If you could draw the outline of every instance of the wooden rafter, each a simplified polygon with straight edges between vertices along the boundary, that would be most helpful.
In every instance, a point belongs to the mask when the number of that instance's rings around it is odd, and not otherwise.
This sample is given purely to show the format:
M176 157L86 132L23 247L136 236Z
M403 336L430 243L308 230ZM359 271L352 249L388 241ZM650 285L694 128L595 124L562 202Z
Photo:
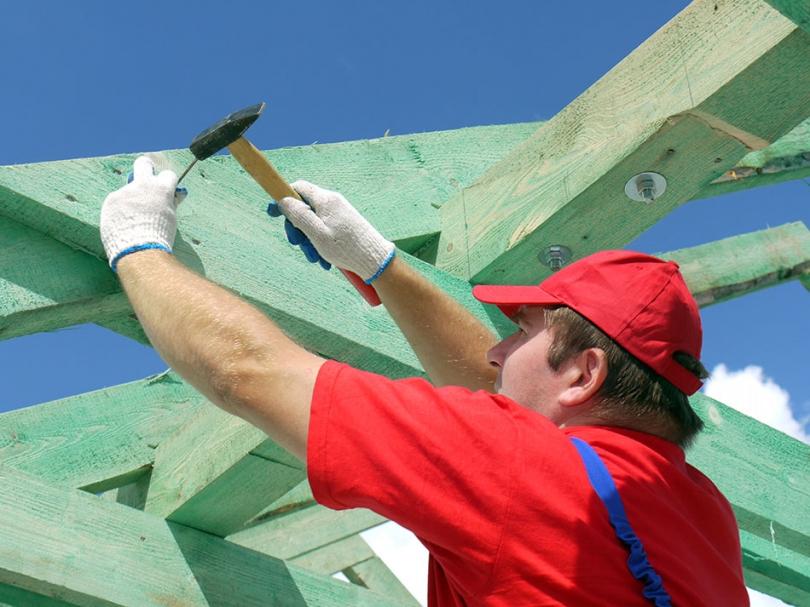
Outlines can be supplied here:
M568 244L577 257L597 249L621 246L683 202L810 175L810 79L799 77L810 72L809 5L793 0L697 0L553 120L266 152L285 176L306 178L341 191L422 271L502 335L512 328L500 313L471 299L468 281L536 282L547 274L535 255L546 244ZM412 599L356 533L383 520L368 511L333 513L315 505L303 477L303 466L254 429L219 412L172 373L0 416L0 599L0 606L64 607L69 604L162 605L170 598L191 605L252 605L275 599L282 605L413 604ZM421 374L417 360L384 310L368 308L341 277L312 268L290 249L279 226L263 216L267 198L229 157L214 157L186 178L193 195L182 207L176 254L183 262L251 301L312 350L394 378ZM145 337L105 261L98 233L98 213L104 194L119 187L134 158L130 155L0 168L0 339L92 321L144 342ZM800 605L810 605L809 447L698 394L691 401L708 425L688 459L710 475L731 501L739 519L748 585ZM701 306L797 278L810 289L810 238L804 225L794 224L661 255L678 261ZM662 172L669 182L666 196L647 206L624 200L625 180L643 169ZM188 163L188 151L155 153L157 164L177 168ZM322 577L341 570L356 584L384 592L390 599ZM245 476L265 481L247 486ZM94 553L75 549L84 542Z
M565 245L578 258L604 248L620 248L684 202L695 197L716 178L735 166L749 151L763 149L810 116L810 35L761 0L697 0L489 171L442 208L442 230L436 266L477 283L535 283L549 273L537 260L537 254L549 245ZM632 176L647 171L659 172L668 180L666 193L649 205L630 200L623 189Z

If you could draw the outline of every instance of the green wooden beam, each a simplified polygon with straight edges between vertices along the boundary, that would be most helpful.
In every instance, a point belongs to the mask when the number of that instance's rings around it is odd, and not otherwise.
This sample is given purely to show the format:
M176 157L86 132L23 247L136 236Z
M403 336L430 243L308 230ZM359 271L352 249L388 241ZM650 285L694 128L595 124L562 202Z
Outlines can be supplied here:
M0 468L0 517L5 522L0 528L0 584L69 604L140 607L163 607L167 605L237 607L276 605L284 607L361 605L365 607L402 604L376 593L317 574L224 540L82 492L55 488L8 466Z
M414 376L422 373L421 366L398 329L383 308L370 308L338 272L325 272L307 263L301 254L287 243L281 222L266 217L267 196L253 191L258 188L252 181L215 162L197 176L197 188L180 208L180 230L175 245L175 253L185 264L234 291L266 312L288 333L318 353L394 377ZM114 157L0 169L0 210L9 217L75 248L102 255L97 222L104 193L118 186L121 178L114 171L126 171L133 158ZM483 307L472 298L467 282L442 274L429 264L412 260L432 279L489 322ZM339 314L325 314L323 310L340 310ZM210 182L202 186L203 175Z
M621 248L676 207L698 195L712 181L736 165L750 151L766 147L810 116L810 36L761 0L697 0L471 186L443 206L437 266L476 283L536 283L550 273L536 258L547 245L566 245L577 259L604 248ZM650 205L628 199L623 188L630 178L644 171L655 171L667 177L667 191Z
M326 145L312 145L264 152L290 181L302 178L342 192L388 238L397 242L422 242L440 230L439 207L496 163L541 126L542 121L509 125L471 128ZM0 167L0 183L6 190L0 194L0 213L74 247L103 256L96 228L99 208L106 194L124 185L123 177L131 170L134 154L111 157ZM186 179L191 194L179 214L186 217L210 212L208 206L218 210L210 215L215 222L222 216L223 204L242 216L250 210L263 219L268 197L230 156L215 156L193 170ZM159 168L183 169L192 155L185 149L150 154ZM215 246L217 241L197 233L201 248ZM267 232L284 232L261 222ZM181 232L187 224L187 220L181 220Z
M105 491L134 482L150 469L155 457L155 448L165 440L207 401L187 384L170 372L136 382L0 414L0 463L28 472L55 486L85 489L94 493Z
M312 504L286 512L265 520L261 520L242 530L228 536L228 540L238 544L285 560L294 558L333 542L341 540L386 522L384 517L364 509L334 511L313 503Z
M412 606L419 606L418 602L383 562L380 558L376 556L350 567L343 571L349 580L357 584L399 600Z
M376 556L372 548L358 535L353 535L348 537L286 560L299 566L327 575L332 575L356 564Z
M76 607L75 605L45 596L33 593L16 587L5 584L0 584L0 607Z
M788 550L772 541L741 531L741 539L745 579L748 586L766 594L777 597L788 604L803 607L810 607L810 560L807 556Z
M279 150L265 153L292 173L308 175L311 180L336 179L333 187L349 190L351 199L358 199L364 211L389 232L411 223L406 213L431 223L399 241L406 251L418 252L438 230L438 209L451 193L468 184L480 171L543 124L528 123L338 144ZM64 247L50 238L17 222L0 216L0 294L0 340L92 321L142 343L149 343L114 277L104 264L74 247L88 248L88 243ZM810 168L802 168L801 162L810 162L810 119L764 150L747 154L735 169L736 180L726 174L698 193L699 198L810 175ZM10 167L5 173L17 190L23 190L22 177L62 183L59 173L86 172L88 160ZM236 182L241 170L229 157L215 157L211 162L209 173L198 175L198 188L209 189L208 181ZM125 171L131 155L114 159L96 159L100 171L113 166L113 171ZM390 161L396 162L398 179L412 183L422 183L422 187L404 187L402 182L381 175ZM32 210L38 206L32 201L13 216L26 216L37 225L46 225ZM160 154L164 164L176 164L184 152L173 151ZM369 185L372 178L382 180L390 190L381 192ZM57 194L68 208L75 194ZM360 164L370 168L354 182ZM442 162L441 151L447 148L449 159ZM82 194L102 199L104 192ZM437 184L443 174L447 181L442 189ZM469 161L464 159L461 149L470 150ZM43 207L43 214L53 218L52 212ZM419 157L423 165L407 160ZM437 188L431 196L429 187ZM797 166L785 169L792 162Z
M784 549L787 554L794 553L806 561L810 554L810 468L807 464L810 459L810 446L792 438L699 393L689 399L706 424L695 445L687 454L688 460L713 480L733 506L741 531L766 541L772 546L765 551L760 544L748 546L757 555L762 570L779 567L779 550ZM760 578L753 576L752 588L783 598L770 585L758 586Z
M112 320L133 313L117 281L105 263L80 251L75 250L13 220L0 216L0 340L91 322Z
M806 32L810 33L810 5L804 0L766 0L769 4L793 21Z
M657 255L663 259L677 261L685 280L700 307L704 307L805 276L810 272L810 231L800 222L779 227L733 237L687 249L678 250Z
M223 538L241 528L264 509L306 478L305 465L279 447L262 432L241 419L210 405L204 408L168 439L158 446L145 511Z
M792 131L763 150L748 153L737 165L713 181L696 195L693 200L705 198L788 181L810 177L810 118L797 126Z

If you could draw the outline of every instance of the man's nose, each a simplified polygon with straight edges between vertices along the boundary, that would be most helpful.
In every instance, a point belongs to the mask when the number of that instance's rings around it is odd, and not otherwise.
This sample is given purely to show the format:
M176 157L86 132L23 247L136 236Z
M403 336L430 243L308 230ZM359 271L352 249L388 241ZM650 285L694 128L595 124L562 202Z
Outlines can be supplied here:
M516 334L515 334L503 340L487 351L486 358L489 365L500 370L503 366L505 356L511 342Z

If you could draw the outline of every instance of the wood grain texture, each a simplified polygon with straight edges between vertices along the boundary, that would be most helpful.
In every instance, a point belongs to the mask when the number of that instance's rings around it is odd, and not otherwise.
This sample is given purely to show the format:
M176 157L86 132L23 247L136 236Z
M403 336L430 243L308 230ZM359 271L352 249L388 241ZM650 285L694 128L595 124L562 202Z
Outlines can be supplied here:
M284 559L290 559L386 522L384 517L364 509L334 511L313 503L258 522L229 536L228 540L243 546Z
M128 484L144 474L154 461L156 447L166 439L206 402L203 397L175 375L168 373L139 381L23 409L0 414L0 463L35 475L57 487L85 488L89 491L100 492Z
M733 505L741 530L810 558L810 510L807 506L810 502L810 446L788 436L699 393L690 398L690 402L706 424L695 445L687 454L689 461L712 479Z
M767 0L768 3L788 18L792 20L805 31L810 33L810 4L803 0Z
M75 250L15 221L0 216L0 340L91 322L113 320L133 312L114 275L105 263L80 251Z
M677 261L688 287L701 308L806 276L810 273L810 231L800 222L779 227L733 237L695 247L658 254L659 258Z
M747 585L769 595L777 597L788 604L803 607L810 607L810 557L788 550L772 541L741 531L741 539L745 579Z
M332 575L363 561L376 556L372 548L358 535L353 535L348 537L286 560L297 565L327 575Z
M793 180L807 178L810 174L810 118L801 123L787 134L765 149L748 153L731 169L713 181L692 199L695 200Z
M386 595L399 599L404 603L416 607L420 604L402 584L398 579L379 558L375 556L344 570L344 573L350 581Z
M4 465L0 470L0 514L5 523L0 529L0 584L17 587L23 591L82 606L175 607L244 607L274 605L289 607L319 606L324 607L395 605L399 603L376 593L317 574L215 537L79 491L54 488Z
M281 221L268 218L265 212L267 197L251 179L212 161L203 173L188 175L189 187L193 193L180 208L180 230L175 245L175 255L188 266L226 286L270 315L286 332L317 353L366 369L397 377L418 375L422 371L417 359L384 309L371 309L338 272L326 272L308 263L300 252L287 243ZM120 185L115 171L124 172L133 158L116 157L111 159L96 159L44 164L0 170L0 207L5 214L70 246L101 255L97 223L103 193ZM435 267L413 260L421 269L489 323L487 313L472 297L467 283L436 271ZM325 315L324 310L338 311Z
M577 259L603 248L620 248L735 165L748 152L782 136L810 115L810 80L804 77L810 70L810 36L764 2L757 0L697 0L487 173L442 208L442 232L436 265L476 283L534 283L548 274L536 260L537 253L550 244L566 245ZM656 171L667 177L668 191L651 205L638 204L624 196L624 183L642 171Z
M222 538L241 528L265 508L302 482L306 476L304 465L275 445L264 433L242 420L211 405L202 409L167 440L158 446L145 511ZM269 459L256 454L271 454Z

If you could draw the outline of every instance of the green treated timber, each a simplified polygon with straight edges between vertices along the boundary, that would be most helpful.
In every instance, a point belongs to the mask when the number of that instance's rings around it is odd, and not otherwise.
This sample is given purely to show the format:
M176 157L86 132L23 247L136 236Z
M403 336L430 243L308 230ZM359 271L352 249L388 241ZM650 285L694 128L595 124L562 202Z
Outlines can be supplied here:
M792 438L699 393L690 398L690 402L707 425L694 446L687 454L689 461L713 480L734 507L740 529L802 555L810 557L810 465L810 446Z
M0 217L0 291L4 296L0 305L0 339L64 327L91 321L143 343L149 343L114 277L103 263L9 219ZM403 138L388 138L383 140L287 149L267 153L276 163L283 162L290 171L302 174L316 173L311 179L328 178L317 170L317 160L323 161L339 178L333 187L349 190L353 201L357 196L377 223L390 221L391 209L399 212L416 204L405 204L391 192L381 192L363 185L369 176L364 173L354 185L348 179L361 159L368 166L379 168L391 159L412 169L411 182L425 172L435 177L447 169L440 162L439 151L452 143L451 150L464 144L472 159L465 166L458 152L448 154L455 161L456 171L448 183L463 184L481 169L487 159L499 158L507 147L521 140L542 123L525 124L469 129ZM770 172L792 159L810 157L810 123L809 119L765 150L749 153L735 169L756 176L735 180L716 181L697 195L703 197L809 175L810 169ZM57 171L86 173L88 160L8 167L18 188L19 177L52 180ZM207 177L199 187L203 189L220 188L208 182L228 182L219 173L223 171L237 175L241 169L228 156L212 159ZM438 194L428 208L417 207L414 217L431 216L444 199ZM403 156L404 150L423 159L430 168L416 169ZM402 189L403 195L427 196L418 187ZM166 152L160 156L169 164L167 158L181 156L184 152ZM119 163L122 171L132 158L127 156ZM410 238L417 243L424 242L423 234ZM26 214L36 219L31 207L25 206ZM69 196L76 197L66 193L65 205L70 206ZM392 225L408 224L399 218ZM103 191L94 195L101 200ZM439 229L436 224L427 231ZM375 153L382 158L374 160Z
M75 250L13 220L0 216L0 340L97 321L113 321L132 312L116 278L105 263L80 251Z
M413 376L423 372L416 357L383 307L370 308L338 272L325 272L307 262L297 249L287 243L281 222L268 218L265 211L268 197L251 197L247 192L258 187L249 179L213 163L220 171L206 169L206 184L188 185L196 193L180 206L180 229L175 244L175 255L187 265L229 288L267 313L289 334L320 354L393 377ZM0 210L14 219L73 246L102 256L97 225L103 192L113 186L112 181L120 179L106 162L126 167L132 161L119 158L74 161L75 171L62 166L33 165L0 170ZM432 279L488 322L486 312L472 297L467 282L444 275L429 264L412 260ZM324 314L324 310L341 310L339 314ZM68 195L82 203L72 202Z
M83 607L38 594L33 593L16 587L4 584L0 584L0 607Z
M805 0L767 0L768 3L787 17L795 22L799 27L803 28L806 32L810 33L810 4Z
M157 448L154 468L144 511L223 538L241 528L264 509L303 481L306 476L304 465L279 447L262 432L241 419L210 405L204 408Z
M334 511L316 504L312 504L260 521L231 535L226 539L240 545L284 559L289 559L366 530L386 522L385 518L369 510L361 509Z
M810 558L786 549L772 541L741 531L741 538L744 572L747 585L769 595L777 597L788 604L803 607L810 607Z
M419 606L418 602L382 561L379 557L376 556L348 568L342 572L354 583L395 598L408 605Z
M805 276L810 270L810 231L800 222L779 227L733 237L695 247L658 254L662 259L677 261L685 280L700 307L708 306Z
M476 283L537 282L548 274L536 257L548 245L566 245L577 259L604 248L620 248L681 204L695 197L716 178L732 168L751 150L763 149L810 116L810 36L761 0L697 0L477 181L442 207L442 231L436 265ZM625 182L642 171L657 171L668 179L667 191L650 206L630 200L624 193Z
M172 373L166 373L136 382L4 413L0 417L0 463L28 472L55 486L86 489L95 493L105 491L134 482L149 470L155 459L155 449L207 402L200 394Z
M359 535L353 535L295 557L286 560L297 565L325 575L332 575L363 561L376 556L371 547Z
M788 181L810 177L810 118L797 126L789 133L764 150L750 152L734 167L713 181L692 200L705 198Z
M264 153L288 180L305 179L342 192L388 238L395 241L423 240L440 229L439 207L537 130L542 121L512 125L481 127L358 141L334 145L314 145L276 150ZM96 228L99 208L106 194L121 187L136 155L122 155L113 157L0 167L0 184L8 190L0 198L0 213L75 247L103 255ZM204 207L224 204L238 213L252 212L266 220L267 195L230 156L215 156L194 169L185 179L191 193L181 209L181 232L183 225L182 217L206 212ZM150 154L159 168L183 169L193 157L187 149ZM197 236L205 248L215 243ZM31 200L46 203L46 209L39 209ZM277 226L268 230L284 232Z
M221 539L79 491L54 488L8 466L0 468L0 517L5 522L0 528L0 583L63 602L84 606L164 607L171 605L190 607L244 607L274 605L285 607L317 606L321 607L395 605L399 603L376 593L317 574Z
M100 497L140 510L144 510L145 506L152 474L151 467L148 471L133 482L102 494Z

